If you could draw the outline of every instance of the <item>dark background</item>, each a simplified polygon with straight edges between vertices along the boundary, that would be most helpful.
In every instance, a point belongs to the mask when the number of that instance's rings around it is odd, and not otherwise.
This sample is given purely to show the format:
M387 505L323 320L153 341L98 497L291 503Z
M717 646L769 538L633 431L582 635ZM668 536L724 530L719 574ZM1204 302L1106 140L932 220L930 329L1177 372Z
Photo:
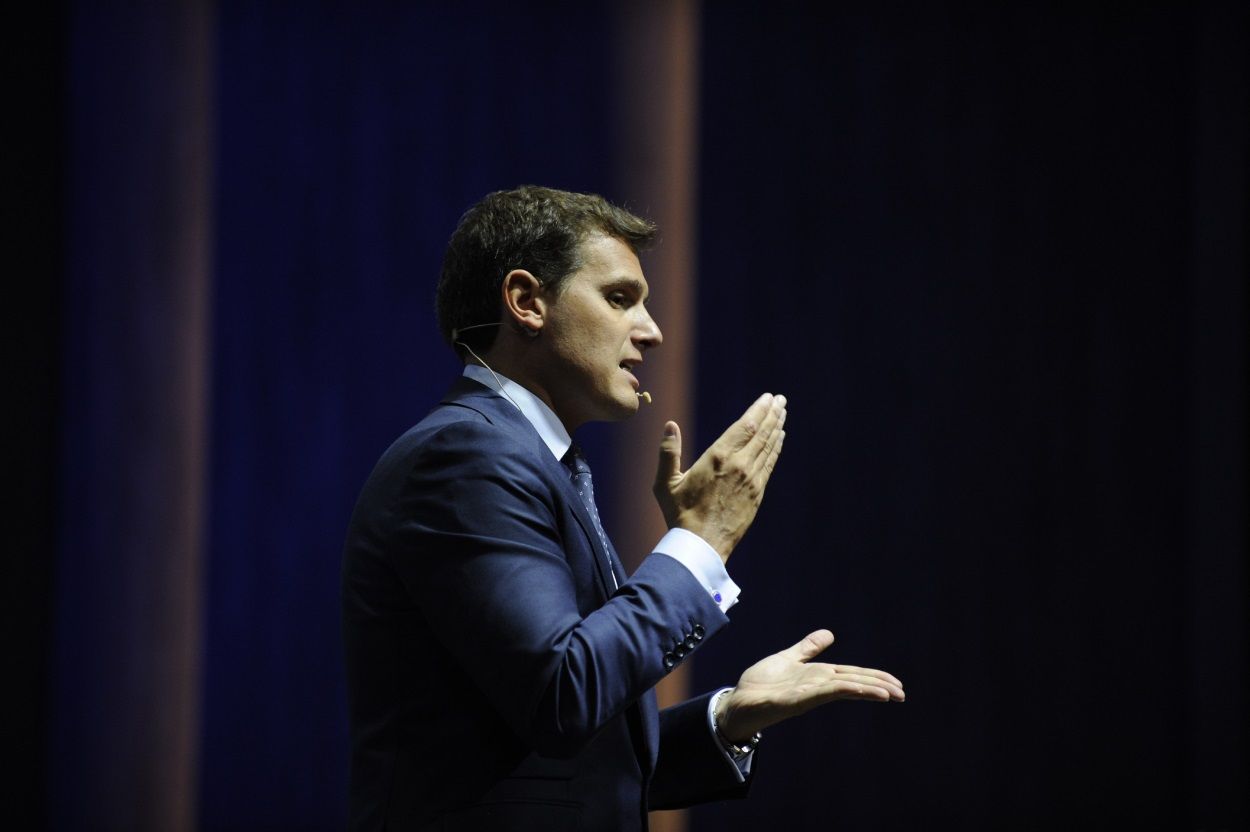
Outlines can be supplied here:
M825 625L838 635L829 659L889 668L908 684L904 706L837 705L767 732L751 800L693 811L691 828L907 829L947 822L971 828L1244 828L1247 822L1246 324L1247 14L1232 4L883 5L864 10L710 3L701 11L696 434L711 438L764 388L790 397L787 448L758 522L730 565L745 594L729 630L699 653L697 686L731 682L747 663ZM380 451L440 395L456 368L432 325L432 289L443 245L461 211L487 191L527 182L615 195L614 8L598 4L318 4L218 2L212 14L211 358L199 702L198 825L204 829L341 829L345 819L347 735L337 607L339 548L355 494ZM127 364L148 326L169 322L147 237L133 233L138 207L171 182L152 179L143 137L181 105L180 89L157 71L161 5L109 10L89 4L50 7L14 36L10 77L28 118L6 172L6 224L13 240L10 313L18 354L14 568L6 593L15 681L6 727L19 768L15 806L36 827L97 828L93 789L119 740L101 729L113 697L128 695L110 668L136 661L123 635L147 614L112 588L144 565L110 529L109 489L142 476L144 447L125 426L161 402ZM597 429L590 446L610 446L611 429Z
M775 386L792 399L786 451L761 518L731 565L745 592L734 626L702 655L695 674L706 680L819 625L835 630L834 659L890 668L908 684L902 708L835 707L769 733L754 798L741 806L696 812L698 822L761 822L780 807L802 829L832 817L844 828L916 828L943 821L970 828L1236 828L1246 824L1245 299L1246 165L1245 20L1211 7L1006 4L999 12L934 5L818 18L706 7L700 258L700 423L705 435L729 418L748 390ZM785 760L785 776L766 776L772 762Z

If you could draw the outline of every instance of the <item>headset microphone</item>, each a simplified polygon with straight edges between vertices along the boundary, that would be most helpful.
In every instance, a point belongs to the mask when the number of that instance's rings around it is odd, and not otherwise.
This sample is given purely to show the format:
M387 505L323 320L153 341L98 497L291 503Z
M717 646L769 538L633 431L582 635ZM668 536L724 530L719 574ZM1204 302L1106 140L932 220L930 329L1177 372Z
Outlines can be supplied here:
M637 397L647 404L652 404L652 397L650 393L646 391L636 393Z

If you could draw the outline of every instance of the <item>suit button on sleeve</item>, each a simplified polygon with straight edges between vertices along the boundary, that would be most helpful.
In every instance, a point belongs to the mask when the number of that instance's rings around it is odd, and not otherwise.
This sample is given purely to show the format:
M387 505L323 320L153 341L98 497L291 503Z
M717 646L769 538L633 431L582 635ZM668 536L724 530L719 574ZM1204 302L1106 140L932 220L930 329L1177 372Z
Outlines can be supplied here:
M663 663L664 667L668 670L672 670L675 666L677 662L673 654L667 652L664 656Z
M701 641L705 634L705 628L700 624L696 624L693 628L692 635L696 641Z

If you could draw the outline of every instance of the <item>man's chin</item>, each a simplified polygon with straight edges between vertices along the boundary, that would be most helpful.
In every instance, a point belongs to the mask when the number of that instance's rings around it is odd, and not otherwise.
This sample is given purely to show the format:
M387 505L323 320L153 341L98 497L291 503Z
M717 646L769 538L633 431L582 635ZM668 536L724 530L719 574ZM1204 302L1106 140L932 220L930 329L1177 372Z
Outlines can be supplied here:
M635 415L640 409L640 401L636 395L630 397L630 399L621 401L617 403L617 415L611 420L616 421L621 421L629 418Z
M605 408L605 412L601 421L623 421L635 415L640 410L640 401L637 394L632 393L627 397L613 398L610 408Z

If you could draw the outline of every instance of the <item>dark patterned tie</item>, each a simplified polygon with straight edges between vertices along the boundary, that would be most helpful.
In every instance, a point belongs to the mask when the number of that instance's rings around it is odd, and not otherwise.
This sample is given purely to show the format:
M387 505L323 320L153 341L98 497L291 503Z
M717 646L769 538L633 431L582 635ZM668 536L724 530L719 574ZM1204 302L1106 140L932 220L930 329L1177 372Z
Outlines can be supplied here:
M569 469L574 486L590 516L608 559L609 572L612 576L614 589L619 587L616 574L611 545L603 528L594 498L593 483L590 467L578 447L573 445L562 459L562 463Z

